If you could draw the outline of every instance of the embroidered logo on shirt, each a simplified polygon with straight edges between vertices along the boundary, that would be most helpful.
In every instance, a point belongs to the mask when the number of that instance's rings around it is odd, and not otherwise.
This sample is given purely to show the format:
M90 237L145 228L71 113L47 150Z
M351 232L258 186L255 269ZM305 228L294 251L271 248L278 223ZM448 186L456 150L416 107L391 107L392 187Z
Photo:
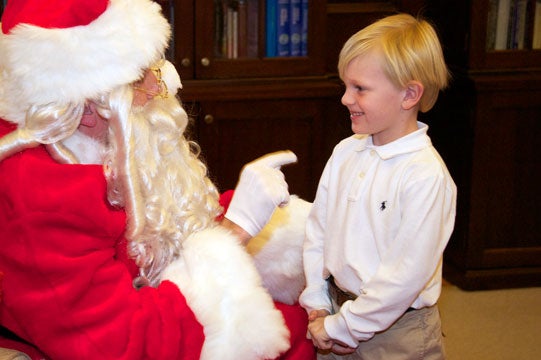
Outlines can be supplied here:
M387 201L383 201L380 206L380 210L382 211L386 209L386 205Z

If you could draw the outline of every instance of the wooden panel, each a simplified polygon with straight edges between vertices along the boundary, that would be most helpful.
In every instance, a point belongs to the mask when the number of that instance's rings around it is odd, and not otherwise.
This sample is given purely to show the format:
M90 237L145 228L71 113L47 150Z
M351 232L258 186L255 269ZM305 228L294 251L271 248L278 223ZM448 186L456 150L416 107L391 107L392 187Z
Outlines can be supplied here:
M194 78L193 56L194 48L193 39L194 15L193 0L153 0L161 5L163 14L170 22L172 29L172 38L166 56L176 67L179 72L182 80ZM182 19L181 23L178 19Z
M266 153L284 149L289 149L297 153L299 164L283 167L291 192L299 195L306 199L312 200L320 173L315 173L313 165L321 151L321 110L318 102L310 100L267 100L263 101L248 101L208 102L202 103L199 119L197 123L197 135L212 176L221 190L233 189L236 184L242 165ZM212 115L212 122L208 119Z
M490 89L483 89L484 85L481 81L478 97L478 112L475 130L476 142L473 155L475 160L472 174L471 207L472 221L471 236L476 239L478 248L483 252L481 266L509 266L499 251L495 252L499 256L490 256L498 249L519 248L525 251L529 248L541 247L541 213L538 208L541 201L541 162L539 144L541 133L541 87L533 84L531 79L525 79L515 76L515 80L507 79L513 90L497 89L505 83L504 78L498 78L498 84ZM516 256L510 251L509 264L517 263ZM526 256L524 265L532 265ZM536 265L541 265L540 257Z
M457 124L471 121L473 140L470 144L465 136L464 153L456 145L457 155L450 163L456 165L462 156L465 164L471 164L459 169L457 180L459 194L456 228L446 253L445 273L449 279L465 289L481 289L526 286L539 286L541 282L541 213L538 208L541 201L541 162L539 144L541 133L541 75L537 73L524 73L502 73L471 76L473 89L463 85L458 89L465 89L463 97L473 96L470 102L460 97L459 91L451 92L453 99L444 107L450 112L458 109ZM464 100L462 112L460 100ZM453 157L452 152L447 151L447 155Z
M515 288L524 287L541 286L541 267L535 267L500 268L482 269L465 269L457 267L454 264L446 263L443 269L444 278L465 290L486 290L506 288Z

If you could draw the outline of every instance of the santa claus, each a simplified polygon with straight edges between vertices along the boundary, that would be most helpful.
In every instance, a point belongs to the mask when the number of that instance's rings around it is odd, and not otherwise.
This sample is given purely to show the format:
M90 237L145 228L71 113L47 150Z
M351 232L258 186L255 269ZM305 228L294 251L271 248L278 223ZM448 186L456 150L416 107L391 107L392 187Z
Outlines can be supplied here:
M0 40L0 267L3 277L0 307L0 347L18 348L35 358L64 359L310 359L315 355L311 344L306 338L306 314L295 302L303 284L300 250L309 203L290 197L280 167L296 160L291 152L279 152L256 160L244 167L232 199L220 198L199 155L199 146L183 137L189 118L175 95L182 84L173 65L163 59L171 31L157 4L148 0L9 0L2 17ZM250 255L244 246L259 241ZM274 220L261 232L272 214Z

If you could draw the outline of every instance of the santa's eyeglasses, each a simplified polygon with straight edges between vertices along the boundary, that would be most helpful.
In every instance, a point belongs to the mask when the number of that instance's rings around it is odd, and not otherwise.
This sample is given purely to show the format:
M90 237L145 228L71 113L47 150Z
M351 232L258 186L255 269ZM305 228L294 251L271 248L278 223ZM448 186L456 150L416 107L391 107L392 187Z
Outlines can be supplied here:
M133 84L133 89L144 93L150 97L154 98L158 97L164 99L169 96L168 88L166 84L162 78L162 72L161 67L164 63L164 61L160 61L157 65L149 68L152 72L156 78L158 91L145 88L137 85L138 84L142 84L142 80L137 82Z

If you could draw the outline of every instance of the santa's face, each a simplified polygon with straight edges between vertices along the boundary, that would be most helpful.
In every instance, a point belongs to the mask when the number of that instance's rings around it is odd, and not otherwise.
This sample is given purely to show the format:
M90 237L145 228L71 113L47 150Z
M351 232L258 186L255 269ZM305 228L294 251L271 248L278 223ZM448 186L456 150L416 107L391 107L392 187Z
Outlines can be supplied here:
M84 111L78 130L82 133L101 142L105 142L106 137L107 139L108 124L106 119L99 115L98 111L96 109L96 105L92 102L87 102L85 105Z
M106 119L99 115L98 111L96 111L96 106L91 100L85 104L84 112L78 130L82 133L96 140L104 142L107 136L107 132L108 124ZM132 105L138 107L142 107L150 100L162 92L161 85L153 71L147 70L143 78L133 84L134 92Z
M167 96L161 94L167 94L167 89L165 85L161 79L161 74L159 80L153 70L147 69L142 79L134 83L133 86L134 92L132 105L142 107L150 100L157 96ZM158 72L162 70L157 69Z

